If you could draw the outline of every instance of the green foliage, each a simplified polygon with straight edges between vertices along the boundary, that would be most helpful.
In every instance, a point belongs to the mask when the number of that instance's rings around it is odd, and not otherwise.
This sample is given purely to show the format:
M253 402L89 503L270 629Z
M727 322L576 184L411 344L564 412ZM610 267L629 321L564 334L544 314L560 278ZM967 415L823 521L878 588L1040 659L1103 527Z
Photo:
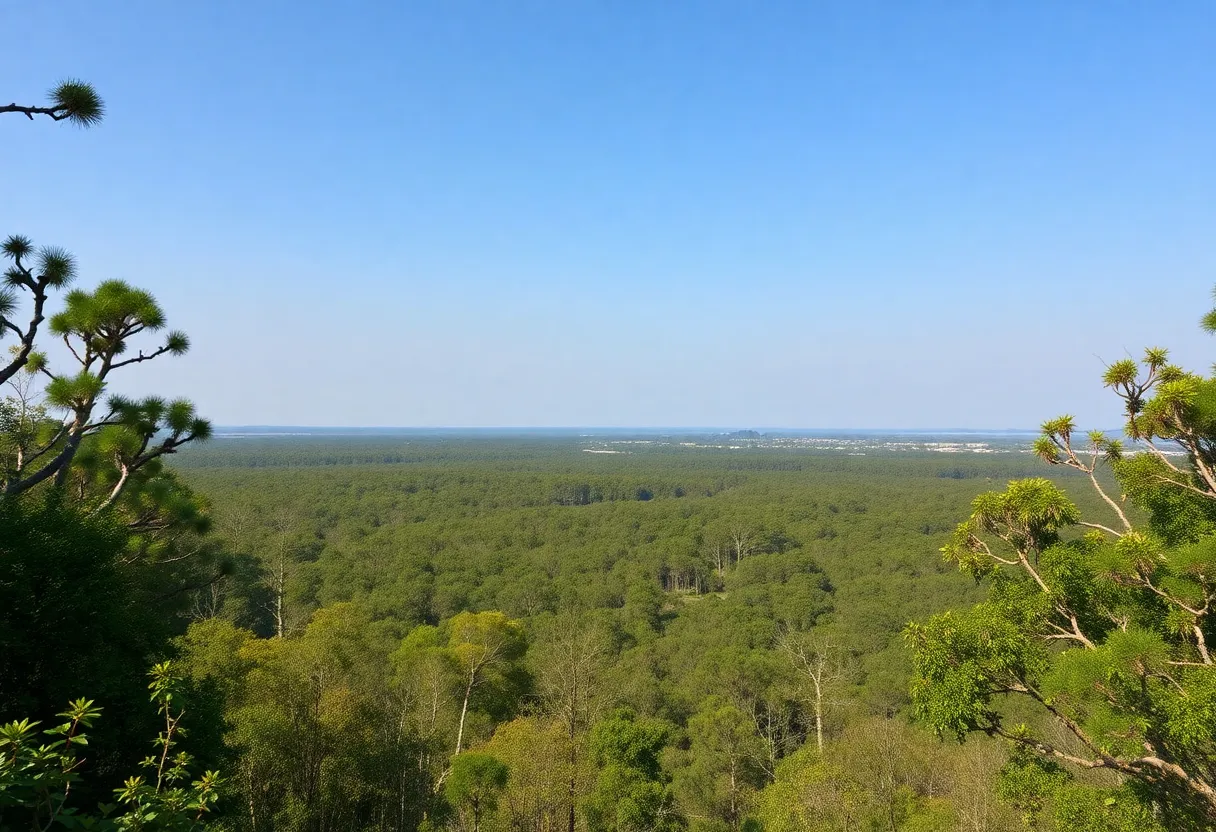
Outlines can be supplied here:
M51 107L55 112L54 117L58 119L64 118L81 127L93 127L101 122L105 113L104 103L91 84L75 79L69 79L59 83L50 91Z
M452 806L443 794L454 762L469 754L491 754L510 771L495 808L478 812L484 829L547 828L577 829L754 828L782 763L816 738L812 684L780 644L789 639L828 642L847 671L826 685L825 749L843 759L863 817L924 828L963 817L1005 817L992 789L1001 758L972 759L972 747L942 747L890 718L907 704L908 664L896 637L907 619L978 599L978 591L934 558L954 516L991 478L1027 471L1022 457L905 456L874 460L783 452L709 456L680 450L599 456L582 454L574 442L410 440L240 440L187 451L174 458L181 478L213 497L217 539L254 568L232 574L202 600L213 619L196 622L181 643L193 687L222 700L237 808L224 822L240 829L465 828L473 823L471 809ZM570 482L595 482L604 500L561 505L552 496ZM323 648L316 625L333 612L344 623ZM947 797L938 771L971 784ZM278 639L274 622L279 599L287 625ZM1069 491L1081 507L1100 503ZM912 761L894 771L885 758Z
M1044 646L1027 632L1032 622L1042 614L1042 607L1023 582L1002 584L1000 595L967 611L941 613L922 624L910 624L905 634L914 652L914 679L911 691L915 713L939 734L951 734L960 738L968 732L992 728L1000 722L999 714L992 707L992 696L1006 693L1030 679L1036 679L1048 666L1048 655Z
M857 714L840 737L828 743L823 754L810 745L782 760L773 782L757 794L754 817L768 832L842 832L861 829L891 830L1014 829L1017 821L991 790L992 767L1005 759L993 743L974 743L966 747L942 745L901 720Z
M180 588L194 580L196 563L183 560L153 564L133 557L130 534L113 515L88 516L80 507L49 492L0 503L0 719L50 720L63 702L88 693L104 704L106 716L91 732L99 772L74 789L80 799L97 802L118 784L118 773L131 770L147 752L142 738L156 731L155 721L147 711L141 678L150 655L163 655L191 600ZM190 750L205 751L192 741Z
M1216 333L1216 307L1205 314L1201 320L1201 328L1208 333ZM1216 299L1216 289L1213 292L1213 298Z
M80 792L86 760L82 755L90 746L88 731L102 712L91 700L77 699L66 710L57 715L67 721L42 731L39 741L38 722L24 719L0 725L0 824L25 823L34 829L157 830L175 832L202 828L204 816L212 812L219 797L221 779L216 771L208 771L192 781L190 771L194 759L186 751L173 752L185 730L180 725L183 713L176 703L180 681L171 662L154 665L148 687L164 723L153 745L155 751L142 762L149 775L129 777L114 793L114 801L100 804L94 814L69 804L69 799Z
M41 732L43 742L39 742L38 722L25 719L0 725L0 824L6 817L28 821L33 828L47 828L56 824L70 828L77 823L86 828L96 825L96 819L86 817L78 819L76 809L67 805L71 789L81 781L79 753L88 746L87 730L102 713L91 700L79 699L69 703L68 709L58 714L65 722Z
M1170 469L1167 462L1149 454L1142 453L1127 457L1115 467L1121 485L1128 497L1145 508L1148 515L1147 528L1169 545L1176 545L1196 541L1216 534L1216 502L1184 488L1161 487L1168 482L1186 482L1185 478Z
M109 705L110 714L131 710L141 697L139 685L130 681L145 665L145 657L165 632L158 620L173 610L172 605L157 604L141 584L140 577L123 567L127 533L110 518L89 518L73 506L52 497L0 504L0 680L0 714L32 714L39 718L49 717L56 705L89 689Z
M1018 750L1001 772L999 782L999 796L1018 812L1025 826L1029 828L1048 828L1094 832L1117 830L1128 832L1163 832L1166 828L1133 790L1125 785L1102 786L1080 782L1056 763Z
M594 773L587 760L580 754L583 737L580 732L572 743L567 725L539 716L518 717L497 727L491 741L478 749L501 761L509 771L507 784L498 800L499 810L493 828L532 829L549 829L568 828L571 812L577 813L577 804L589 791ZM462 758L453 759L453 766Z
M754 794L767 780L763 765L766 755L763 742L750 718L741 710L722 697L709 697L687 724L690 738L689 761L676 784L677 790L689 812L710 821L693 827L714 827L738 830L750 809Z
M88 83L73 79L60 82L47 93L50 100L48 106L31 106L12 104L0 107L0 113L8 112L24 114L32 121L36 115L46 115L56 121L67 120L80 127L91 127L100 123L104 116L104 103L93 87Z
M149 293L118 280L102 281L92 292L78 289L68 292L64 299L65 309L49 318L50 333L62 338L73 337L81 340L85 349L97 353L113 351L117 354L124 352L127 338L144 330L157 331L165 326L164 312Z
M4 400L0 437L0 499L10 499L40 485L56 487L101 510L127 510L132 525L170 529L181 519L185 528L201 529L194 516L174 515L189 492L172 486L176 505L164 504L165 513L156 515L157 489L164 493L163 459L188 443L209 439L212 429L187 400L168 402L154 396L136 400L116 395L108 403L108 412L98 412L113 372L166 355L182 355L190 346L186 334L171 330L159 346L129 355L141 335L165 329L166 316L150 293L116 280L103 281L91 291L79 288L66 292L63 309L50 315L46 331L62 341L75 364L73 370L55 372L35 346L51 290L64 287L76 274L70 255L57 249L35 250L29 239L14 235L5 242L4 254L13 264L5 273L6 288L0 295L0 333L15 333L19 341L7 366L0 367L0 382L12 382L18 395ZM16 320L19 292L29 295L28 324L22 325ZM151 505L133 506L122 496L141 491L152 495ZM48 378L40 390L31 379L35 371ZM65 88L78 99L85 93L70 85Z
M454 757L451 764L448 777L444 785L444 793L449 802L462 811L468 810L472 816L471 828L475 831L479 829L481 814L496 808L499 795L506 786L509 778L509 770L501 761L489 754L468 752Z
M645 830L668 832L682 828L684 819L676 812L669 782L663 773L659 758L669 735L669 727L655 720L639 719L631 710L623 709L614 712L592 729L590 740L592 757L599 771L594 788L582 808L590 832L641 832Z
M14 397L0 398L0 476L11 477L22 461L27 450L49 441L51 428L46 407L41 404Z
M1095 530L1065 541L1068 527L1081 523L1081 513L1055 485L1041 477L1011 482L1005 491L982 494L943 552L947 559L991 583L990 599L963 612L945 612L906 629L916 671L911 688L916 714L939 732L959 736L978 731L1007 738L1021 754L1006 775L1004 788L1029 820L1039 816L1048 800L1060 829L1207 828L1216 817L1216 667L1207 648L1216 632L1208 613L1216 600L1216 526L1216 467L1216 383L1169 364L1165 350L1149 349L1140 365L1129 359L1109 366L1102 380L1123 401L1128 436L1139 444L1131 455L1099 433L1092 434L1088 463L1072 449L1073 419L1064 417L1046 422L1034 450L1044 460L1083 471L1116 521L1084 524ZM1124 493L1148 516L1139 530L1094 474L1104 452ZM1063 742L1038 725L1006 726L1005 698L1025 697L1039 709L1039 722L1053 723ZM1114 772L1127 781L1121 790L1102 789L1071 781L1059 763ZM1163 440L1184 452L1186 463L1156 445Z

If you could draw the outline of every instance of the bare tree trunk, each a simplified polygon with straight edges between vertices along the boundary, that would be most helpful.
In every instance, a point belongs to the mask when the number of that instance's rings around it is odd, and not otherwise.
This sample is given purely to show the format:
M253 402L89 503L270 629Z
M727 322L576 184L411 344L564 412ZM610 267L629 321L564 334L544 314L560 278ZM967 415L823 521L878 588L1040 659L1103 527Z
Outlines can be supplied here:
M284 618L285 572L284 555L281 551L275 583L275 605L274 612L276 637L282 639L285 633Z
M475 669L470 669L469 679L465 690L459 722L458 733L455 749L457 755L461 752L463 740L463 734L467 713L468 706L471 696L471 692L474 686L476 677L476 673Z
M577 786L576 782L577 752L575 741L578 718L578 697L579 693L578 680L578 668L573 675L568 726L570 777L568 784L568 796L569 802L567 824L567 832L575 832L575 825L576 819L575 806Z
M730 773L730 824L732 829L738 830L737 780L736 771L736 763L732 754Z
M815 698L814 709L816 728L817 749L821 756L824 750L823 727L823 698L822 681L824 661L821 655L818 662L817 672L811 676L815 690Z
M752 539L753 535L750 529L740 526L730 529L730 534L734 550L734 560L736 564L752 553L754 546Z
M824 747L824 713L829 693L845 674L846 670L839 655L839 649L830 642L816 639L804 640L793 634L787 634L780 639L779 646L790 658L798 672L809 681L811 686L810 703L815 723L817 749L822 754Z

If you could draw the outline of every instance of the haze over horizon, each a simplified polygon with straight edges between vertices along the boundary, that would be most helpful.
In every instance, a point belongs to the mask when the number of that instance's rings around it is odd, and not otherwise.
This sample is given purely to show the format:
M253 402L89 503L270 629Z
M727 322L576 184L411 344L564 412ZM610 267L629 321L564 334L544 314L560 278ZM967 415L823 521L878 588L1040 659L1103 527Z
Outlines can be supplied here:
M354 425L232 425L214 425L217 435L234 435L234 431L270 435L277 431L297 431L338 434L345 431L360 435L396 435L458 433L526 433L564 435L587 431L611 434L662 434L675 435L717 432L740 432L755 431L774 435L785 434L843 435L851 433L882 435L1038 435L1038 428L974 428L958 427L912 428L889 427L877 428L808 428L755 425L750 426L728 425L556 425L545 426L509 425L462 426Z
M56 80L76 76L94 84L108 104L104 124L87 131L15 120L2 135L9 198L0 202L0 228L75 252L85 287L116 276L151 290L194 345L185 359L151 362L115 390L188 396L219 425L462 426L804 425L806 429L1028 428L1064 411L1086 426L1118 426L1117 401L1100 387L1101 363L1163 345L1187 368L1207 372L1216 344L1197 328L1216 280L1211 218L1216 215L1216 141L1216 5L1194 1L1166 5L889 3L358 3L338 14L322 3L100 4L8 4L0 19L15 36L0 56L4 101L39 100Z

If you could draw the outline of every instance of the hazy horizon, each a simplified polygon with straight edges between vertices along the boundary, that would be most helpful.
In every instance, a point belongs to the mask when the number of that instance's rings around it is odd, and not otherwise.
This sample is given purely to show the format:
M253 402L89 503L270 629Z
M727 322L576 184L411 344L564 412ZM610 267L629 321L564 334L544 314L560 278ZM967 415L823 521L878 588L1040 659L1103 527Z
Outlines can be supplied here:
M217 433L236 431L310 431L325 432L348 431L366 434L378 432L394 433L489 432L548 432L564 434L585 431L612 433L634 432L643 433L741 432L754 431L761 433L818 434L829 435L855 433L860 434L1025 435L1037 435L1038 430L1030 428L972 428L958 427L912 428L889 427L883 428L811 428L768 426L678 425L488 425L484 426L440 425L253 425L234 425L214 425Z
M312 3L102 4L9 4L0 17L17 36L0 56L4 100L39 102L58 79L77 76L95 85L108 105L104 123L90 131L16 119L4 131L9 199L0 204L0 229L75 252L83 288L115 276L151 290L192 342L191 354L125 371L113 391L187 397L217 424L616 425L883 425L1031 425L1068 411L1082 424L1119 425L1119 404L1099 383L1104 363L1163 345L1187 368L1207 372L1216 344L1197 328L1215 283L1216 147L1216 5L1193 1L1165 5L884 3L486 4Z

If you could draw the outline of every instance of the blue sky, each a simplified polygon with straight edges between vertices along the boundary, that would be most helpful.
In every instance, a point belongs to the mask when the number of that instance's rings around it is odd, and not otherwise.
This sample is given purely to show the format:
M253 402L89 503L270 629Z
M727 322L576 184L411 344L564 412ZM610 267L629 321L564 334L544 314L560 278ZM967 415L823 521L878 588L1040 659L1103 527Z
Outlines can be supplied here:
M1216 282L1216 6L1208 2L590 2L84 2L24 2L0 9L7 45L0 53L0 98L31 103L64 76L91 80L109 105L105 124L89 131L6 115L0 123L0 230L74 250L86 285L117 276L152 289L195 346L187 358L137 367L120 389L190 396L219 424L408 425L712 425L814 427L1027 427L1065 410L1089 424L1117 426L1119 413L1098 382L1102 363L1159 343L1197 370L1209 367L1216 345L1195 327Z

